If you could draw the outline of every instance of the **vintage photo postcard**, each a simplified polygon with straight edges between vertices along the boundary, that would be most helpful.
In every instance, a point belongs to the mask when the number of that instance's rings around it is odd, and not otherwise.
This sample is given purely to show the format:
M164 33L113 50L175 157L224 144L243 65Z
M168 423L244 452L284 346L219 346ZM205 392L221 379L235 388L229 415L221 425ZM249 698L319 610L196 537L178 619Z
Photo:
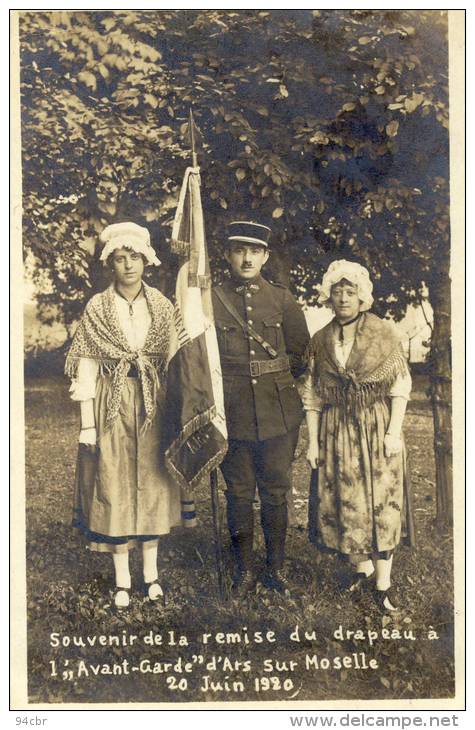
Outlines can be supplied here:
M13 709L358 709L462 710L465 702L464 573L464 11L339 9L29 10L11 12L12 136L12 522L11 705Z

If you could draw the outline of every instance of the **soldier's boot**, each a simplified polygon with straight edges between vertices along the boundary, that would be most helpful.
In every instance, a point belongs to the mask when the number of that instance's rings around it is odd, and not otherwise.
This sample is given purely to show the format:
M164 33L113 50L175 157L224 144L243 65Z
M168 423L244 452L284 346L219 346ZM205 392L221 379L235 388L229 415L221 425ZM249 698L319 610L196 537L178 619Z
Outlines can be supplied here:
M254 518L252 502L230 498L228 502L227 516L236 568L236 573L232 588L232 596L239 600L244 599L255 587L255 580L253 570L253 544Z
M236 578L232 586L232 598L238 601L242 601L255 590L256 584L256 580L252 571L248 570L240 573Z
M284 573L283 569L285 554L285 544L288 518L287 515L287 503L280 505L273 505L263 504L261 510L261 522L264 534L267 554L266 569L263 580L264 584L268 587L281 593L291 593L291 586Z

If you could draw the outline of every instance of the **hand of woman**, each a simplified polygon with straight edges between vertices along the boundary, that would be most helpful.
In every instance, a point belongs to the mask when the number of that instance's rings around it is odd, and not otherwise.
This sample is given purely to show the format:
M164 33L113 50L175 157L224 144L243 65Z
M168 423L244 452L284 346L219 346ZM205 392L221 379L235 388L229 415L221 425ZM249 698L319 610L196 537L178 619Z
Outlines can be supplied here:
M80 429L79 439L79 443L95 446L97 442L97 435L96 428L94 427L92 428Z
M396 455L400 453L402 449L402 441L400 436L397 436L390 433L386 433L384 437L384 450L386 458Z
M306 454L306 458L312 469L316 469L319 465L319 447L318 443L310 443Z

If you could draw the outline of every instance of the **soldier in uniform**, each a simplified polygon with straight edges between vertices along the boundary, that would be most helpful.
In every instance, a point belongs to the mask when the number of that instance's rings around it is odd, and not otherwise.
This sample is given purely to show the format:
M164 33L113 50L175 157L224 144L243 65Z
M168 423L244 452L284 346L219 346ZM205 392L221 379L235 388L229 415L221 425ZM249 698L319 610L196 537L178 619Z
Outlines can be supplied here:
M304 371L303 355L309 340L309 333L302 310L288 289L282 285L270 282L261 276L261 269L269 257L270 227L255 223L238 221L230 224L225 256L232 276L213 289L213 301L224 386L224 401L230 447L221 467L227 487L227 518L237 570L232 592L238 598L243 598L254 588L253 561L253 535L254 525L253 504L257 485L261 506L261 522L265 539L267 557L264 584L282 593L290 588L282 571L287 527L287 496L291 485L290 472L303 414L302 405L294 379Z

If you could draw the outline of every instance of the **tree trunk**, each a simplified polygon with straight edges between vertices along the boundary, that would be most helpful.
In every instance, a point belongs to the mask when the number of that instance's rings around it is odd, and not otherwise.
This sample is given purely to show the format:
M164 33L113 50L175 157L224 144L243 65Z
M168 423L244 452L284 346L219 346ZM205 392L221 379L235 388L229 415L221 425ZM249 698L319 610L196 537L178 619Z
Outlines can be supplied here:
M453 524L453 479L452 456L452 389L451 366L451 318L450 313L451 291L449 274L445 271L430 288L430 299L433 310L434 324L431 341L430 362L430 393L433 413L434 433L434 447L436 471L436 522L441 525L448 526Z

